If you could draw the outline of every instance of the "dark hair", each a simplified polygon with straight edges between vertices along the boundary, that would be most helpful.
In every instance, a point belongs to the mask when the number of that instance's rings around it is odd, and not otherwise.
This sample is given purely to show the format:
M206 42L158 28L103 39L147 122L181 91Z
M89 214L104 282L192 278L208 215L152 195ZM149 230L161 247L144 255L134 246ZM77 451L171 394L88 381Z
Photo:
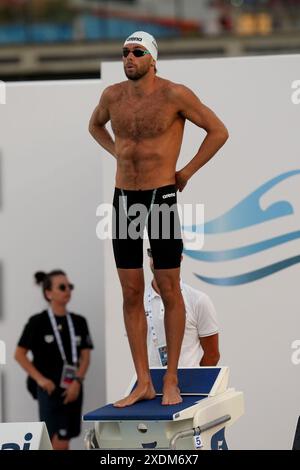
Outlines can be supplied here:
M45 299L49 302L49 300L46 295L46 290L51 290L52 288L52 279L56 276L60 275L64 275L65 277L66 273L65 272L59 269L55 269L57 270L52 270L51 272L47 273L39 271L34 274L34 277L37 285L42 285L43 294Z

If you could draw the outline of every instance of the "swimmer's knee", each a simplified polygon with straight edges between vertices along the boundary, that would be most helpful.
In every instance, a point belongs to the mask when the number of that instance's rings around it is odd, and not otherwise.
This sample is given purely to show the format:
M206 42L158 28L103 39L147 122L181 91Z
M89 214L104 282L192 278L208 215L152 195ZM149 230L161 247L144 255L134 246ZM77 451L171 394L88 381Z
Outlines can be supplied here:
M158 278L160 279L156 279L156 281L160 290L161 296L164 303L166 306L166 304L171 305L178 302L178 298L181 298L181 293L180 284L179 280L176 280L168 278Z
M143 303L143 298L144 290L142 286L128 285L122 287L123 293L123 297L124 307L127 308L134 307L142 303Z

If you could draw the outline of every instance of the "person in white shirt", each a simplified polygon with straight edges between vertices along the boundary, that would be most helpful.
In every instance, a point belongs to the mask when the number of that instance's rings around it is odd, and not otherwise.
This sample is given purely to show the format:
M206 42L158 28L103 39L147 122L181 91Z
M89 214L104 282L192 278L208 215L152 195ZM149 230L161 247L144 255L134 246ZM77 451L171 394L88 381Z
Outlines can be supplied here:
M192 287L181 281L181 289L184 301L186 314L186 319L184 335L179 361L179 367L216 366L220 357L218 342L219 342L218 325L214 306L208 295ZM144 297L144 304L148 326L148 332L147 339L149 363L150 367L163 367L167 365L167 352L165 331L164 324L164 308L157 283L153 275L152 282L146 287ZM154 272L151 249L147 250L150 261L150 269Z

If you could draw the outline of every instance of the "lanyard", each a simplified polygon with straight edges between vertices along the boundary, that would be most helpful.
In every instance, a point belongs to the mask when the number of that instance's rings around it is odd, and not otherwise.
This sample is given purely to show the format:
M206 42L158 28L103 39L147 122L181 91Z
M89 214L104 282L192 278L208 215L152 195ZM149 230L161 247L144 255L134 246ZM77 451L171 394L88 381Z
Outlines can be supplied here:
M152 286L148 289L147 298L147 307L146 314L149 320L149 324L151 335L151 337L155 347L158 347L158 338L155 330L153 321L152 304ZM160 308L162 313L164 314L164 306L162 301L160 297Z
M67 360L61 337L54 314L51 308L48 309L48 314L52 327L58 347L63 361L66 365ZM76 340L74 326L71 316L68 312L66 315L70 335L71 345L72 357L72 361L73 365L77 365L78 359L76 344Z
M153 288L151 283L150 285L147 294L147 305L146 314L149 320L149 325L151 336L151 338L156 349L158 353L160 361L161 361L161 359L158 348L159 348L158 339L154 326L153 318L152 301L152 290ZM165 309L164 310L164 305L160 296L159 295L160 301L160 310L163 315L164 315ZM181 291L183 290L183 286L181 281L180 283Z

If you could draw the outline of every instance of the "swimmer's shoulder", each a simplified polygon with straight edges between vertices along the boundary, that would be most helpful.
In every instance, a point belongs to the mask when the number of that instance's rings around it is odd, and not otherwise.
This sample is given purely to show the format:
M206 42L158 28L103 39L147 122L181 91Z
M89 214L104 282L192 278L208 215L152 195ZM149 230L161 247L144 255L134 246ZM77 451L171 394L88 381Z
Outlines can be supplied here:
M126 82L122 82L107 86L103 91L101 97L107 101L108 103L110 102L114 102L119 99L120 99L122 95L123 95L126 89Z
M164 86L165 89L167 94L170 99L176 99L181 97L184 95L191 93L191 90L186 86L182 84L178 83L168 80L163 80L165 81Z

